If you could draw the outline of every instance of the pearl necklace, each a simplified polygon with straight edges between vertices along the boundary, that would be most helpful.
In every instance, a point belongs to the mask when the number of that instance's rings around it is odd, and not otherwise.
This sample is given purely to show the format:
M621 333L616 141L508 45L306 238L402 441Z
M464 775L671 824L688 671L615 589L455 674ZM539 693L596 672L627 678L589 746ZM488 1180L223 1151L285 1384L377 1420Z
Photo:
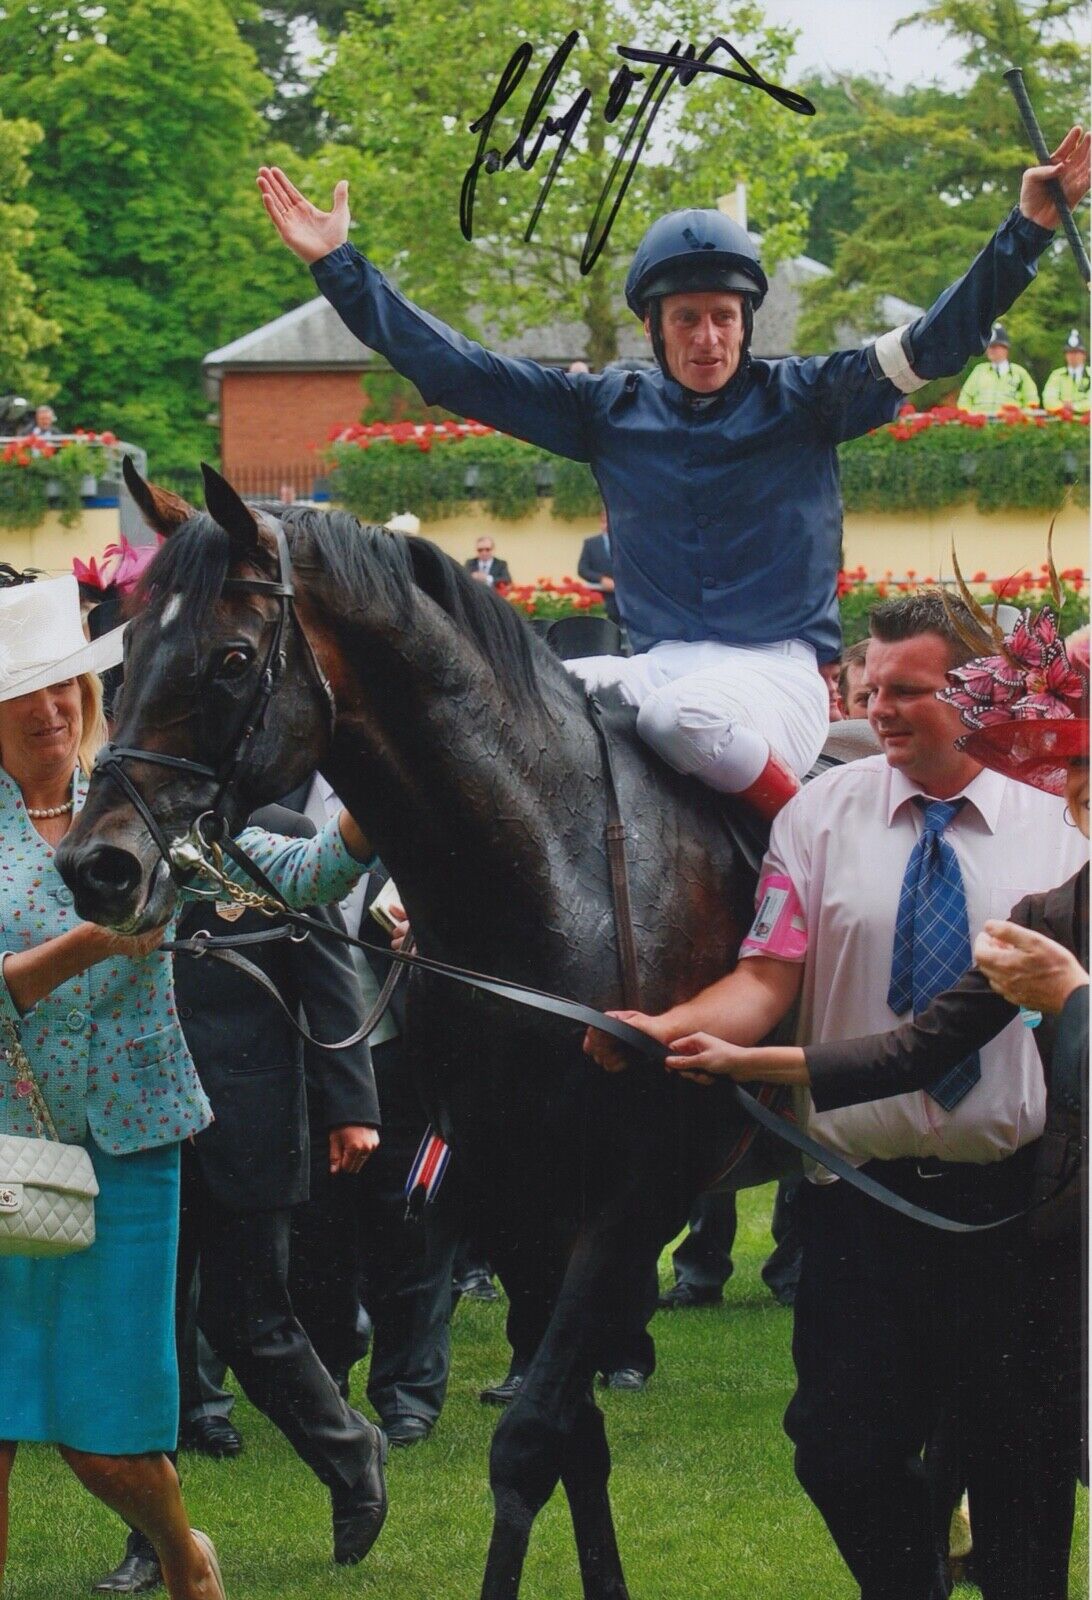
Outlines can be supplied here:
M26 808L26 814L32 819L38 820L55 818L73 810L74 800L70 799L62 805L49 808Z

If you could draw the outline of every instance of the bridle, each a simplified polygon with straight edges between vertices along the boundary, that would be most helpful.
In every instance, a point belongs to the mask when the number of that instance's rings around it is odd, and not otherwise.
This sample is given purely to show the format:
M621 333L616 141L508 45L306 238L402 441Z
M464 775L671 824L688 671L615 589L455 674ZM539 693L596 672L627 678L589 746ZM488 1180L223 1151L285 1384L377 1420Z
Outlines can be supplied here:
M204 898L216 898L218 891L195 890L190 881L194 872L207 865L206 850L228 834L227 810L243 775L244 763L254 736L263 730L270 704L287 668L286 637L290 619L294 619L308 673L320 688L327 715L327 733L332 737L337 713L333 692L296 613L292 561L282 522L266 513L255 513L275 541L277 569L274 579L228 578L222 585L221 595L254 594L273 598L279 603L262 664L250 698L220 760L215 766L155 750L107 743L100 752L93 768L114 783L137 812L176 884ZM126 760L137 760L217 783L211 805L197 818L188 834L170 842L141 792L122 766Z

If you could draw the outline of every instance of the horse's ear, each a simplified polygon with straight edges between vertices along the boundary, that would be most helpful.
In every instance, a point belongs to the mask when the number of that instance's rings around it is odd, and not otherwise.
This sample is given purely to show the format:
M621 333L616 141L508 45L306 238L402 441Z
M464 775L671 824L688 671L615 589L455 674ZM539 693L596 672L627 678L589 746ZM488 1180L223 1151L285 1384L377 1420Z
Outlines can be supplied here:
M172 491L149 484L141 477L129 455L123 457L122 468L124 480L147 525L158 534L167 538L195 514L194 509L184 500Z
M238 557L256 556L262 549L258 522L253 512L232 487L213 467L203 462L201 466L207 510L219 526L228 534Z

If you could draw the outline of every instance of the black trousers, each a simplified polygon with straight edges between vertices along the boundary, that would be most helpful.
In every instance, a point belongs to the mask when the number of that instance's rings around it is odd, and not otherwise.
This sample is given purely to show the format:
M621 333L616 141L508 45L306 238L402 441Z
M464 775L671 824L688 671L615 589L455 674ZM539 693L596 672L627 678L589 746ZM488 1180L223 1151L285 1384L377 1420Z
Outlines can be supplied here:
M324 1362L340 1377L345 1377L361 1353L357 1330L361 1299L374 1323L367 1394L382 1421L410 1414L434 1423L443 1405L448 1378L452 1267L459 1225L452 1202L457 1176L451 1169L422 1219L412 1223L405 1220L404 1185L426 1125L426 1117L406 1069L399 1038L374 1047L373 1062L383 1121L380 1146L358 1175L328 1175L325 1134L313 1126L311 1200L292 1215L291 1293L301 1319Z
M792 1345L799 1385L786 1414L785 1428L796 1447L796 1476L819 1509L865 1600L937 1600L947 1594L943 1539L921 1455L939 1416L957 1419L975 1537L976 1576L985 1600L1065 1600L1078 1460L1063 1409L1047 1402L1056 1384L1036 1345L1037 1304L1042 1288L1023 1221L976 1235L952 1236L906 1220L839 1182L823 1187L805 1184L798 1209L805 1242ZM937 1180L913 1179L912 1163L871 1163L881 1181L889 1175L903 1194L935 1210L970 1220L962 1201L991 1187L998 1191L998 1216L1019 1209L1020 1193L1001 1194L1006 1169L956 1167Z
M210 1193L192 1149L183 1145L179 1281L190 1282L199 1258L200 1278L197 1320L214 1352L233 1370L245 1394L284 1434L305 1463L330 1490L353 1487L368 1466L378 1442L375 1429L347 1405L295 1317L288 1290L290 1211L240 1212L224 1206Z

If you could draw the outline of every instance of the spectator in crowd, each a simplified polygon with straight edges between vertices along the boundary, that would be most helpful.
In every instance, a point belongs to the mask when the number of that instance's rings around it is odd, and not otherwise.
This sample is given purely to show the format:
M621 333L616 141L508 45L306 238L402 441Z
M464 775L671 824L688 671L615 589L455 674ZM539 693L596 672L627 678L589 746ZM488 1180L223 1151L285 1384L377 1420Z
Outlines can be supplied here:
M388 1011L370 1037L383 1129L383 1143L356 1177L330 1176L315 1140L310 1202L295 1214L293 1229L292 1295L300 1317L322 1358L346 1392L351 1368L360 1355L359 1327L362 1296L373 1326L367 1395L392 1446L413 1446L427 1438L442 1411L448 1379L452 1264L456 1239L449 1183L446 1179L420 1220L407 1219L404 1186L428 1121L402 1044L405 1021L403 989L397 988ZM372 1010L391 966L381 953L384 935L368 910L388 880L378 861L340 906L348 931L376 947L376 955L353 948L351 954L366 1013ZM318 825L340 810L340 802L320 773L287 799ZM314 1105L318 1085L312 1080L311 1098Z
M42 404L37 406L32 416L25 421L18 430L20 434L47 438L60 437L60 431L57 425L57 416L52 407L47 404Z
M838 1108L927 1086L1012 1024L1018 1007L1033 1028L1046 1080L1047 1106L1044 1136L1029 1147L1036 1157L1025 1202L1030 1208L1007 1233L1023 1259L1017 1323L1006 1343L1009 1370L992 1373L1008 1423L992 1473L1007 1486L1008 1495L981 1511L972 1490L977 1578L985 1594L1066 1600L1076 1481L1085 1469L1087 1434L1086 1330L1088 1038L1088 859L1061 888L1025 897L1005 921L988 920L973 944L974 966L915 1018L891 1033L804 1048L741 1049L712 1041L699 1057L682 1053L676 1062L747 1080L789 1082L808 1087L815 1103ZM957 741L962 750L1004 776L1066 798L1068 819L1088 839L1088 629L1060 650L1050 614L1043 614L1025 629L1023 647L1009 635L1005 654L979 659L950 675L954 686L945 694L972 730ZM977 1441L959 1410L960 1390L947 1423L955 1468ZM1051 659L1047 686L1043 688L1036 653L1043 649ZM1008 1506L1015 1502L1023 1513L1015 1529L1008 1527Z
M257 982L228 964L179 954L174 964L178 1017L216 1120L183 1149L176 1330L181 1360L191 1286L198 1279L197 1324L222 1362L233 1370L249 1400L274 1422L332 1495L336 1562L345 1565L361 1560L377 1534L376 1429L347 1406L299 1324L288 1291L289 1231L293 1208L306 1199L309 1167L303 1043L275 1001ZM245 953L268 977L292 1015L303 1016L315 1037L333 1041L352 1035L362 1019L360 996L351 960L336 942L315 937L254 945ZM378 1144L379 1111L368 1048L364 1041L341 1052L305 1051L322 1096L322 1160L333 1174L358 1173ZM155 1552L143 1533L132 1531L122 1565L95 1586L101 1592L139 1592L159 1576ZM216 1410L192 1419L180 1432L180 1444L215 1456L236 1453L242 1444L232 1425ZM223 906L186 906L176 930L179 939L227 932ZM295 812L274 805L254 814L250 824L289 837L313 838L315 827ZM247 911L229 924L233 934L256 932L277 924L259 912ZM309 908L309 915L343 928L336 909Z
M794 791L823 746L830 702L815 667L841 647L835 593L842 519L835 456L837 445L891 419L905 395L960 366L982 343L984 333L1029 283L1059 217L1046 184L1055 177L1073 204L1088 186L1089 141L1074 127L1047 166L1025 172L1018 204L965 274L922 317L860 349L818 358L760 361L749 353L754 314L769 288L752 238L720 211L690 209L655 220L638 247L626 282L627 305L642 320L660 371L572 375L487 351L409 304L349 243L348 184L338 183L329 213L310 204L278 169L261 168L258 180L267 213L286 244L311 266L316 281L357 337L391 361L432 402L441 402L593 468L607 508L619 607L636 654L590 658L570 665L594 688L611 682L638 711L638 731L668 763L772 816Z
M784 895L783 916L759 915L735 972L660 1017L625 1016L673 1048L671 1066L701 1075L728 1047L758 1043L799 999L799 1036L839 1058L838 1042L920 1011L971 964L971 939L989 916L1038 884L1045 889L1079 867L1083 851L1047 796L991 770L955 743L960 713L936 697L971 653L939 595L920 595L887 602L873 613L866 673L873 692L869 716L885 753L830 771L810 784L775 821L759 888L760 906L774 889ZM1058 1600L1055 1591L1026 1583L1026 1550L1041 1550L1040 1504L1014 1454L1026 1400L1042 1391L1042 1376L1020 1370L1035 1281L1025 1229L1004 1227L955 1237L922 1227L816 1169L802 1196L803 1268L796 1303L794 1354L798 1382L785 1425L796 1446L796 1474L819 1509L864 1596L946 1596L946 1557L935 1528L920 1452L951 1384L963 1425L972 1514L990 1549L990 1566L977 1569L986 1600ZM1026 1205L1047 1098L1031 1032L1016 1020L966 1061L934 1060L927 1087L857 1107L837 1097L802 1095L797 1113L809 1133L906 1199L970 1223L1010 1217ZM594 1034L588 1045L607 1064L617 1065L618 1051Z
M1037 407L1040 403L1038 390L1032 377L1026 369L1010 360L1010 338L1002 323L996 322L991 329L986 352L986 360L972 369L959 394L958 404L961 409L995 416L1004 406Z
M577 374L588 374L592 371L590 365L584 360L578 359L569 363L567 370L568 374L572 375Z
M609 531L605 509L600 514L600 531L583 541L577 569L578 575L583 581L601 592L607 614L615 623L621 623L615 593Z
M1064 346L1064 365L1049 373L1043 392L1043 407L1048 410L1055 410L1067 405L1075 413L1087 413L1090 406L1090 377L1087 361L1087 341L1078 328L1072 328Z
M0 1100L0 1129L33 1139L50 1120L62 1140L86 1142L99 1184L96 1240L88 1249L62 1258L0 1257L0 1300L4 1313L4 1356L0 1378L0 1574L6 1557L8 1485L18 1440L55 1442L84 1485L146 1534L158 1553L170 1595L195 1600L224 1594L211 1541L190 1531L169 1452L177 1436L178 1385L172 1320L181 1142L207 1125L211 1113L177 1020L170 957L156 949L163 931L128 939L75 918L72 894L55 870L54 853L86 795L86 774L103 736L98 669L120 660L120 628L88 645L81 629L77 580L71 576L0 590L0 623L7 648L0 671L0 848L3 852L0 975L0 1023L7 1075L20 1074ZM362 870L349 847L368 853L365 842L347 815L313 841L287 840L254 828L244 831L244 844L293 905L343 895ZM147 1110L148 1067L155 1067L154 1111ZM35 1078L40 1092L21 1090Z
M845 710L840 691L841 660L837 657L819 665L819 672L824 681L828 695L828 721L833 723L845 720Z
M499 583L509 584L513 581L507 563L495 555L495 545L492 537L488 535L477 538L475 556L467 559L463 565L473 578L492 587Z
M712 1190L699 1196L691 1211L687 1234L671 1254L675 1283L657 1298L659 1309L684 1310L721 1304L724 1288L734 1269L732 1252L738 1225L736 1192ZM775 1248L762 1266L762 1278L779 1305L792 1306L799 1278L801 1247L794 1221L797 1193L801 1179L795 1176L778 1182L771 1225Z
M839 693L843 706L846 720L868 720L869 692L865 677L865 661L869 640L864 639L849 647L842 656L839 677Z

